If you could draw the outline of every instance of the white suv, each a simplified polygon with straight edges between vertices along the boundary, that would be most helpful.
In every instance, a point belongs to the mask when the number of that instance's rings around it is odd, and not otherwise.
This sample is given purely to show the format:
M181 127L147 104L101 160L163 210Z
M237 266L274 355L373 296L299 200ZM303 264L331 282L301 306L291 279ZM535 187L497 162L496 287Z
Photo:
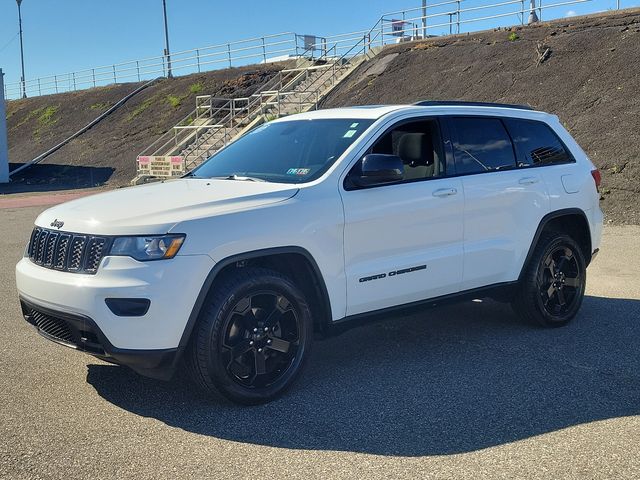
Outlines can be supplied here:
M576 315L584 295L587 266L599 248L603 220L597 189L601 175L555 116L514 105L451 102L423 102L413 105L379 106L315 111L276 120L260 126L223 149L184 178L90 196L48 209L39 216L24 257L15 268L24 317L46 338L157 378L170 378L182 360L199 385L235 401L249 404L269 401L289 387L309 356L313 332L327 335L354 320L409 307L422 307L451 299L490 297L511 303L521 316L551 327L564 325Z

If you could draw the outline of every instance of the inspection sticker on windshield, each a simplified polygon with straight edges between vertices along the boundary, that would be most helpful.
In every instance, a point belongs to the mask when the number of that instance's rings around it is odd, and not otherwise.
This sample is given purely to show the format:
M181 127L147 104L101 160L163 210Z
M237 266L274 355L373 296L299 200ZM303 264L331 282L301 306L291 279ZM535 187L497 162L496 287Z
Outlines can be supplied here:
M357 131L353 129L349 130L343 135L343 138L350 138L354 136L354 135Z
M309 174L310 170L309 168L292 168L287 171L288 176L289 175L296 175L303 176Z

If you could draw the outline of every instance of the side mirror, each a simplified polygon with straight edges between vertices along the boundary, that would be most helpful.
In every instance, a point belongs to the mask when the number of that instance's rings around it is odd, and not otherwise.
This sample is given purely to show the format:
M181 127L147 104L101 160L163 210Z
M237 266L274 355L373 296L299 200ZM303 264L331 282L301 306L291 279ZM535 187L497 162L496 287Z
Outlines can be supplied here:
M401 158L397 155L383 154L367 154L357 163L348 178L352 184L359 187L363 187L393 183L403 180L404 176L404 166Z

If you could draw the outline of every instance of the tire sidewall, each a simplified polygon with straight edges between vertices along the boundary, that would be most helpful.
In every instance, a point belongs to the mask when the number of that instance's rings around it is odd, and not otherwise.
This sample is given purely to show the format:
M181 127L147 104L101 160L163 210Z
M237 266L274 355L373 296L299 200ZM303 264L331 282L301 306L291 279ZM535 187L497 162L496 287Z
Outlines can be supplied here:
M226 397L234 401L247 404L254 404L263 403L280 395L289 388L301 371L310 353L312 334L312 327L311 314L307 303L299 289L289 281L279 276L264 274L245 281L231 289L226 296L225 301L216 309L215 320L207 333L208 337L206 342L208 354L206 357L214 386ZM219 360L224 338L225 321L238 300L251 293L265 290L272 291L278 294L285 296L295 309L299 319L298 329L300 339L295 359L282 377L267 387L256 389L244 387L234 381L229 375L225 367Z
M578 245L571 237L564 235L559 235L549 241L536 258L535 271L536 280L543 266L543 262L546 256L561 246L566 246L571 249L576 259L578 265L579 275L582 280L576 293L577 299L569 310L564 314L560 316L552 315L545 309L543 301L539 291L537 283L534 287L534 302L538 311L537 313L542 317L542 323L549 326L562 326L566 324L575 317L581 306L586 287L586 264L583 253Z

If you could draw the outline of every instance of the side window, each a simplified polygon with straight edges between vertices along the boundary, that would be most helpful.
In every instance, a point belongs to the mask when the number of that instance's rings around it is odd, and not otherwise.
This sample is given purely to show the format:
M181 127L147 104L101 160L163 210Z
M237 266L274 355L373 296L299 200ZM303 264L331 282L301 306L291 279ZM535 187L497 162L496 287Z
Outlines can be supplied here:
M463 174L478 173L503 169L515 168L516 162L512 142L500 119L479 117L455 117L451 119L456 173Z
M441 176L445 175L445 158L443 152L441 137L436 120L422 120L402 124L383 134L370 149L370 153L392 154L400 157L404 165L404 180L412 180Z
M509 118L504 120L518 153L518 167L571 162L575 160L564 146L556 134L552 131L550 127L542 122L520 119Z

